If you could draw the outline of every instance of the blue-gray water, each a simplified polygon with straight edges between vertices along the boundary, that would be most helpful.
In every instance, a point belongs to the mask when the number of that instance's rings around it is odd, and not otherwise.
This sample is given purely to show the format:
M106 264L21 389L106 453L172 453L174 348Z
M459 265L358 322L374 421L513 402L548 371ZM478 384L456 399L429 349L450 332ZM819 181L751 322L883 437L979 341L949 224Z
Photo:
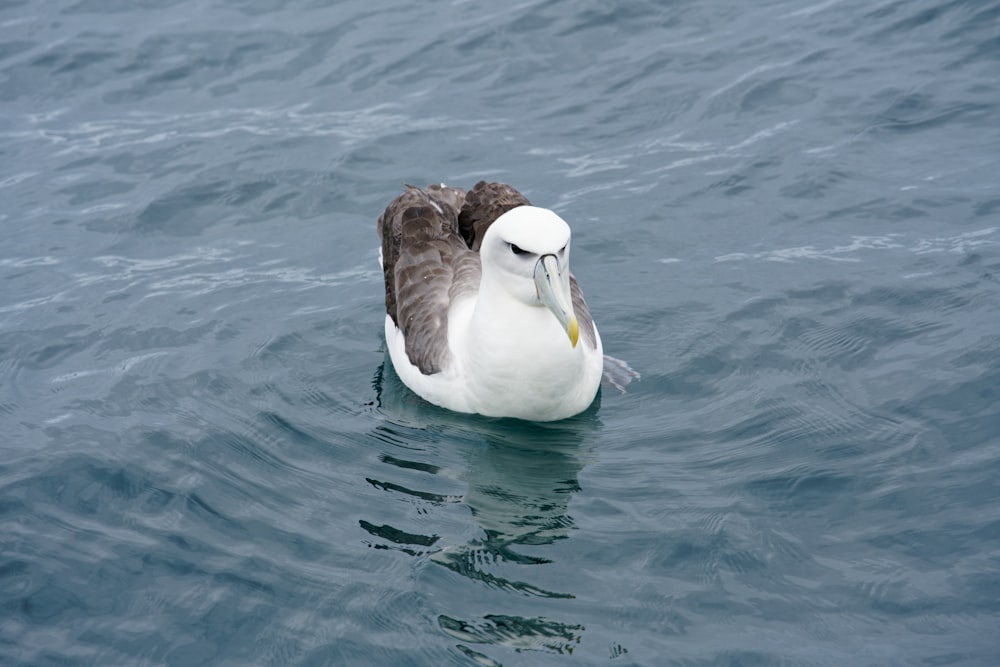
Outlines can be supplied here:
M325 2L266 0L21 0L0 9L0 665L991 665L1000 660L1000 6L988 1L542 2ZM404 183L470 185L480 178L508 181L574 226L574 265L609 352L643 374L625 395L605 390L599 408L569 423L540 427L452 415L415 400L383 365L381 284L373 221Z

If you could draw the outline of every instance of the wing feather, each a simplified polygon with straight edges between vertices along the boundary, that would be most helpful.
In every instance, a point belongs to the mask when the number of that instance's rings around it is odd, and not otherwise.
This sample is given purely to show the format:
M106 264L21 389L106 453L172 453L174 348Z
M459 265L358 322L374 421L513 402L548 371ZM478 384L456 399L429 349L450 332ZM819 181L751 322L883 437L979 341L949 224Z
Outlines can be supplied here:
M491 224L504 213L518 206L530 205L528 199L513 187L503 183L480 181L467 192L458 219L459 229L468 246L474 251L479 252L484 234Z
M468 248L458 231L458 217L464 198L464 190L433 184L424 190L411 186L390 203L379 219L378 228L382 241L383 272L386 290L386 312L404 335L408 359L425 374L434 374L444 369L450 358L447 336L448 310L454 295L469 289L478 290L480 269L479 256Z

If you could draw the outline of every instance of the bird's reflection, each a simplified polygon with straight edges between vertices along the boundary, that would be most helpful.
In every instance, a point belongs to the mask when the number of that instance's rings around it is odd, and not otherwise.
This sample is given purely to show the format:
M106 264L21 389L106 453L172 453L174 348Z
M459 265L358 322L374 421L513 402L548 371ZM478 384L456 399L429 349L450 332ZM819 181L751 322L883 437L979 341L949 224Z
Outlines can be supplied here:
M572 495L580 488L577 480L598 427L596 405L579 417L553 424L542 425L456 414L431 406L408 391L386 363L374 377L379 411L389 422L378 435L380 440L400 443L393 453L383 453L379 460L392 466L437 475L457 476L466 486L461 496L449 496L392 482L393 474L386 468L385 479L367 479L376 487L437 503L464 503L482 532L464 543L446 544L436 535L424 535L398 527L362 520L359 524L375 538L374 548L393 549L428 559L476 583L517 594L550 599L574 598L571 590L554 590L496 572L500 569L509 573L512 569L530 579L530 572L519 567L551 563L536 548L569 538L575 527L568 508ZM545 618L490 613L475 619L463 619L442 613L438 618L440 630L464 643L505 645L511 648L571 652L579 641L584 627ZM406 454L406 432L400 426L407 428L417 441L435 433L455 442L464 461L464 470L445 472L434 464ZM461 644L458 648L480 662L490 663L490 659Z

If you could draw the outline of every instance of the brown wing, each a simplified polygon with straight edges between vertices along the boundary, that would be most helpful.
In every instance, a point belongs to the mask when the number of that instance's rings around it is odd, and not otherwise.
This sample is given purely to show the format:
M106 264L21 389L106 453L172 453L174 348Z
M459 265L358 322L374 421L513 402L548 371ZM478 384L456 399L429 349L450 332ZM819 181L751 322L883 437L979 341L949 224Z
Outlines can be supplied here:
M462 190L441 185L434 185L422 190L412 186L390 203L378 220L378 229L382 242L383 271L386 290L386 311L405 336L407 357L424 375L441 371L450 355L447 339L448 309L453 298L464 291L478 289L480 270L479 255L469 250L458 231L458 215L465 196Z
M479 181L466 194L458 220L460 231L468 246L478 253L486 229L502 214L518 206L531 204L519 191L504 183Z

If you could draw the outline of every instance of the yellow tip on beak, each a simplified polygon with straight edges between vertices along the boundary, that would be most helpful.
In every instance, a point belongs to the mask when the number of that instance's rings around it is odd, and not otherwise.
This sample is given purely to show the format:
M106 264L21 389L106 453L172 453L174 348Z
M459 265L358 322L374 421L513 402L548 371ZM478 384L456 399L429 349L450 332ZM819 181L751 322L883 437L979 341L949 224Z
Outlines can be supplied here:
M577 345L579 337L579 324L572 307L572 297L568 275L560 269L556 255L546 254L541 257L536 264L534 271L534 281L538 298L554 315L559 323L563 325L574 349Z

